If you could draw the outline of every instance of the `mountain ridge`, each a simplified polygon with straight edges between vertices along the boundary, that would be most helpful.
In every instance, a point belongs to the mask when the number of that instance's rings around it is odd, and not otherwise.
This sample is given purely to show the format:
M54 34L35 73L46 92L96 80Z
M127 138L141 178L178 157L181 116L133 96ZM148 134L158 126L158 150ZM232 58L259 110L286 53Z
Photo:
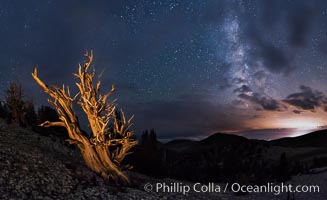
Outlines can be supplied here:
M246 137L231 133L227 133L219 132L213 134L203 139L198 141L185 139L180 139L172 140L168 142L163 144L168 147L171 146L176 146L181 143L184 147L188 145L211 145L209 144L224 145L228 144L231 145L235 145L239 144L243 142L247 142L267 144L274 146L293 147L327 147L327 129L322 129L324 130L319 130L308 133L300 136L292 137L285 137L273 140L268 141L259 139L250 139Z

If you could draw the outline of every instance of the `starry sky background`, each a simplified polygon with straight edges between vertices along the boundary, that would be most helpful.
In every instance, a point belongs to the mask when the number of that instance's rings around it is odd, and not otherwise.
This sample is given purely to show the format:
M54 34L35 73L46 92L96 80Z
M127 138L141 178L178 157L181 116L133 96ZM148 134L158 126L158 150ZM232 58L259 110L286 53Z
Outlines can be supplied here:
M159 138L193 137L200 138L219 131L228 132L255 132L253 137L272 139L263 135L269 132L275 134L274 138L287 135L287 131L305 124L315 127L327 125L327 2L323 0L319 1L234 1L230 0L194 1L147 0L131 1L46 1L17 1L1 0L0 5L0 41L1 47L0 58L1 62L0 79L1 91L5 90L11 81L21 81L27 97L33 98L37 105L46 104L46 97L30 76L34 66L38 65L40 78L48 84L61 85L74 85L72 74L77 70L77 64L83 62L84 49L92 49L94 53L94 65L98 72L103 71L102 92L110 89L111 83L115 83L117 90L114 96L128 115L135 114L134 129L137 135L147 128L155 128Z

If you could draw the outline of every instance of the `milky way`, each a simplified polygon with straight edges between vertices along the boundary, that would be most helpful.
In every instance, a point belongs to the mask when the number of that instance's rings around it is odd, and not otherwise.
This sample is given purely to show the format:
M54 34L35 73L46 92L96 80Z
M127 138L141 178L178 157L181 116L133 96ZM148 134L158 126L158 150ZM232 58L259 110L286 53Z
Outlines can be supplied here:
M12 80L20 80L23 84L26 95L34 99L37 105L46 104L46 97L32 80L30 74L34 66L38 64L40 76L50 84L73 84L72 74L76 69L77 64L83 61L83 50L93 49L95 56L95 67L100 72L104 69L103 86L110 88L112 82L116 84L117 92L113 98L119 98L119 104L127 114L135 114L134 129L138 135L145 129L155 128L160 138L189 137L200 137L220 131L231 132L281 128L297 128L298 124L306 124L308 128L327 125L327 95L327 3L323 1L219 1L153 1L144 0L140 1L71 1L67 2L61 1L0 1L0 22L2 27L0 31L1 57L0 83L2 92Z

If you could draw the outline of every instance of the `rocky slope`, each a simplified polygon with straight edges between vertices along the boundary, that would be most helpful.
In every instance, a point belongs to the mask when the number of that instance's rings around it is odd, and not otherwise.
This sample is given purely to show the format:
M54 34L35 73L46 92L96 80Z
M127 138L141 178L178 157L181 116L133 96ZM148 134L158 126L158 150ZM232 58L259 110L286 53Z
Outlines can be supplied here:
M78 151L63 144L58 138L42 136L29 130L13 125L8 125L0 121L0 199L287 199L288 193L283 193L277 196L270 193L255 193L243 195L237 195L228 190L224 193L224 184L216 185L216 187L221 187L221 191L205 192L198 192L192 191L193 183L169 179L157 179L133 172L128 173L132 181L132 186L119 188L110 186L99 177L94 174L85 167ZM315 173L317 174L297 176L292 179L292 184L315 184L320 186L320 193L294 193L295 199L327 199L327 172ZM163 183L170 187L174 183L185 187L189 186L192 190L184 195L181 191L169 192L161 190L156 192L154 187L156 183ZM144 186L154 191L149 192L145 191Z

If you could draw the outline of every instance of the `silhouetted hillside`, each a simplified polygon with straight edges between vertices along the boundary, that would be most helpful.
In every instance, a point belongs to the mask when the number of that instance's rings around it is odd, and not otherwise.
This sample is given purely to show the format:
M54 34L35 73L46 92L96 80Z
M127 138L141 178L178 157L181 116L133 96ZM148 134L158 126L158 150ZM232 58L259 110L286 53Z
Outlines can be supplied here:
M230 144L230 145L242 143L250 141L247 138L240 136L232 134L216 133L200 141L199 143L203 145L212 145L210 144L221 145Z
M327 166L327 148L325 148L327 143L325 131L318 131L306 135L294 138L287 138L271 141L248 139L244 137L232 134L216 133L200 141L182 140L174 140L164 144L157 143L150 150L149 147L140 145L135 155L131 155L136 170L141 169L146 169L140 171L151 176L176 178L183 180L207 182L206 181L220 182L229 181L264 182L273 180L284 181L290 178L290 176L300 173L307 173L313 168ZM146 168L143 163L152 163L150 167ZM157 170L148 170L153 169L153 164Z
M171 149L178 150L182 151L189 148L193 145L197 143L197 141L190 140L184 139L176 139L164 144L165 147Z
M170 146L181 145L185 145L185 144L189 145L190 144L194 144L196 141L185 139L178 139L170 141L166 143L165 144L165 145Z
M219 145L223 146L228 145L238 145L248 143L265 143L267 142L262 140L248 139L242 136L240 136L233 134L220 133L216 133L198 142L201 145Z
M283 138L275 140L269 142L271 145L289 147L327 147L327 130L320 130L318 131L317 131L300 136L291 138Z

